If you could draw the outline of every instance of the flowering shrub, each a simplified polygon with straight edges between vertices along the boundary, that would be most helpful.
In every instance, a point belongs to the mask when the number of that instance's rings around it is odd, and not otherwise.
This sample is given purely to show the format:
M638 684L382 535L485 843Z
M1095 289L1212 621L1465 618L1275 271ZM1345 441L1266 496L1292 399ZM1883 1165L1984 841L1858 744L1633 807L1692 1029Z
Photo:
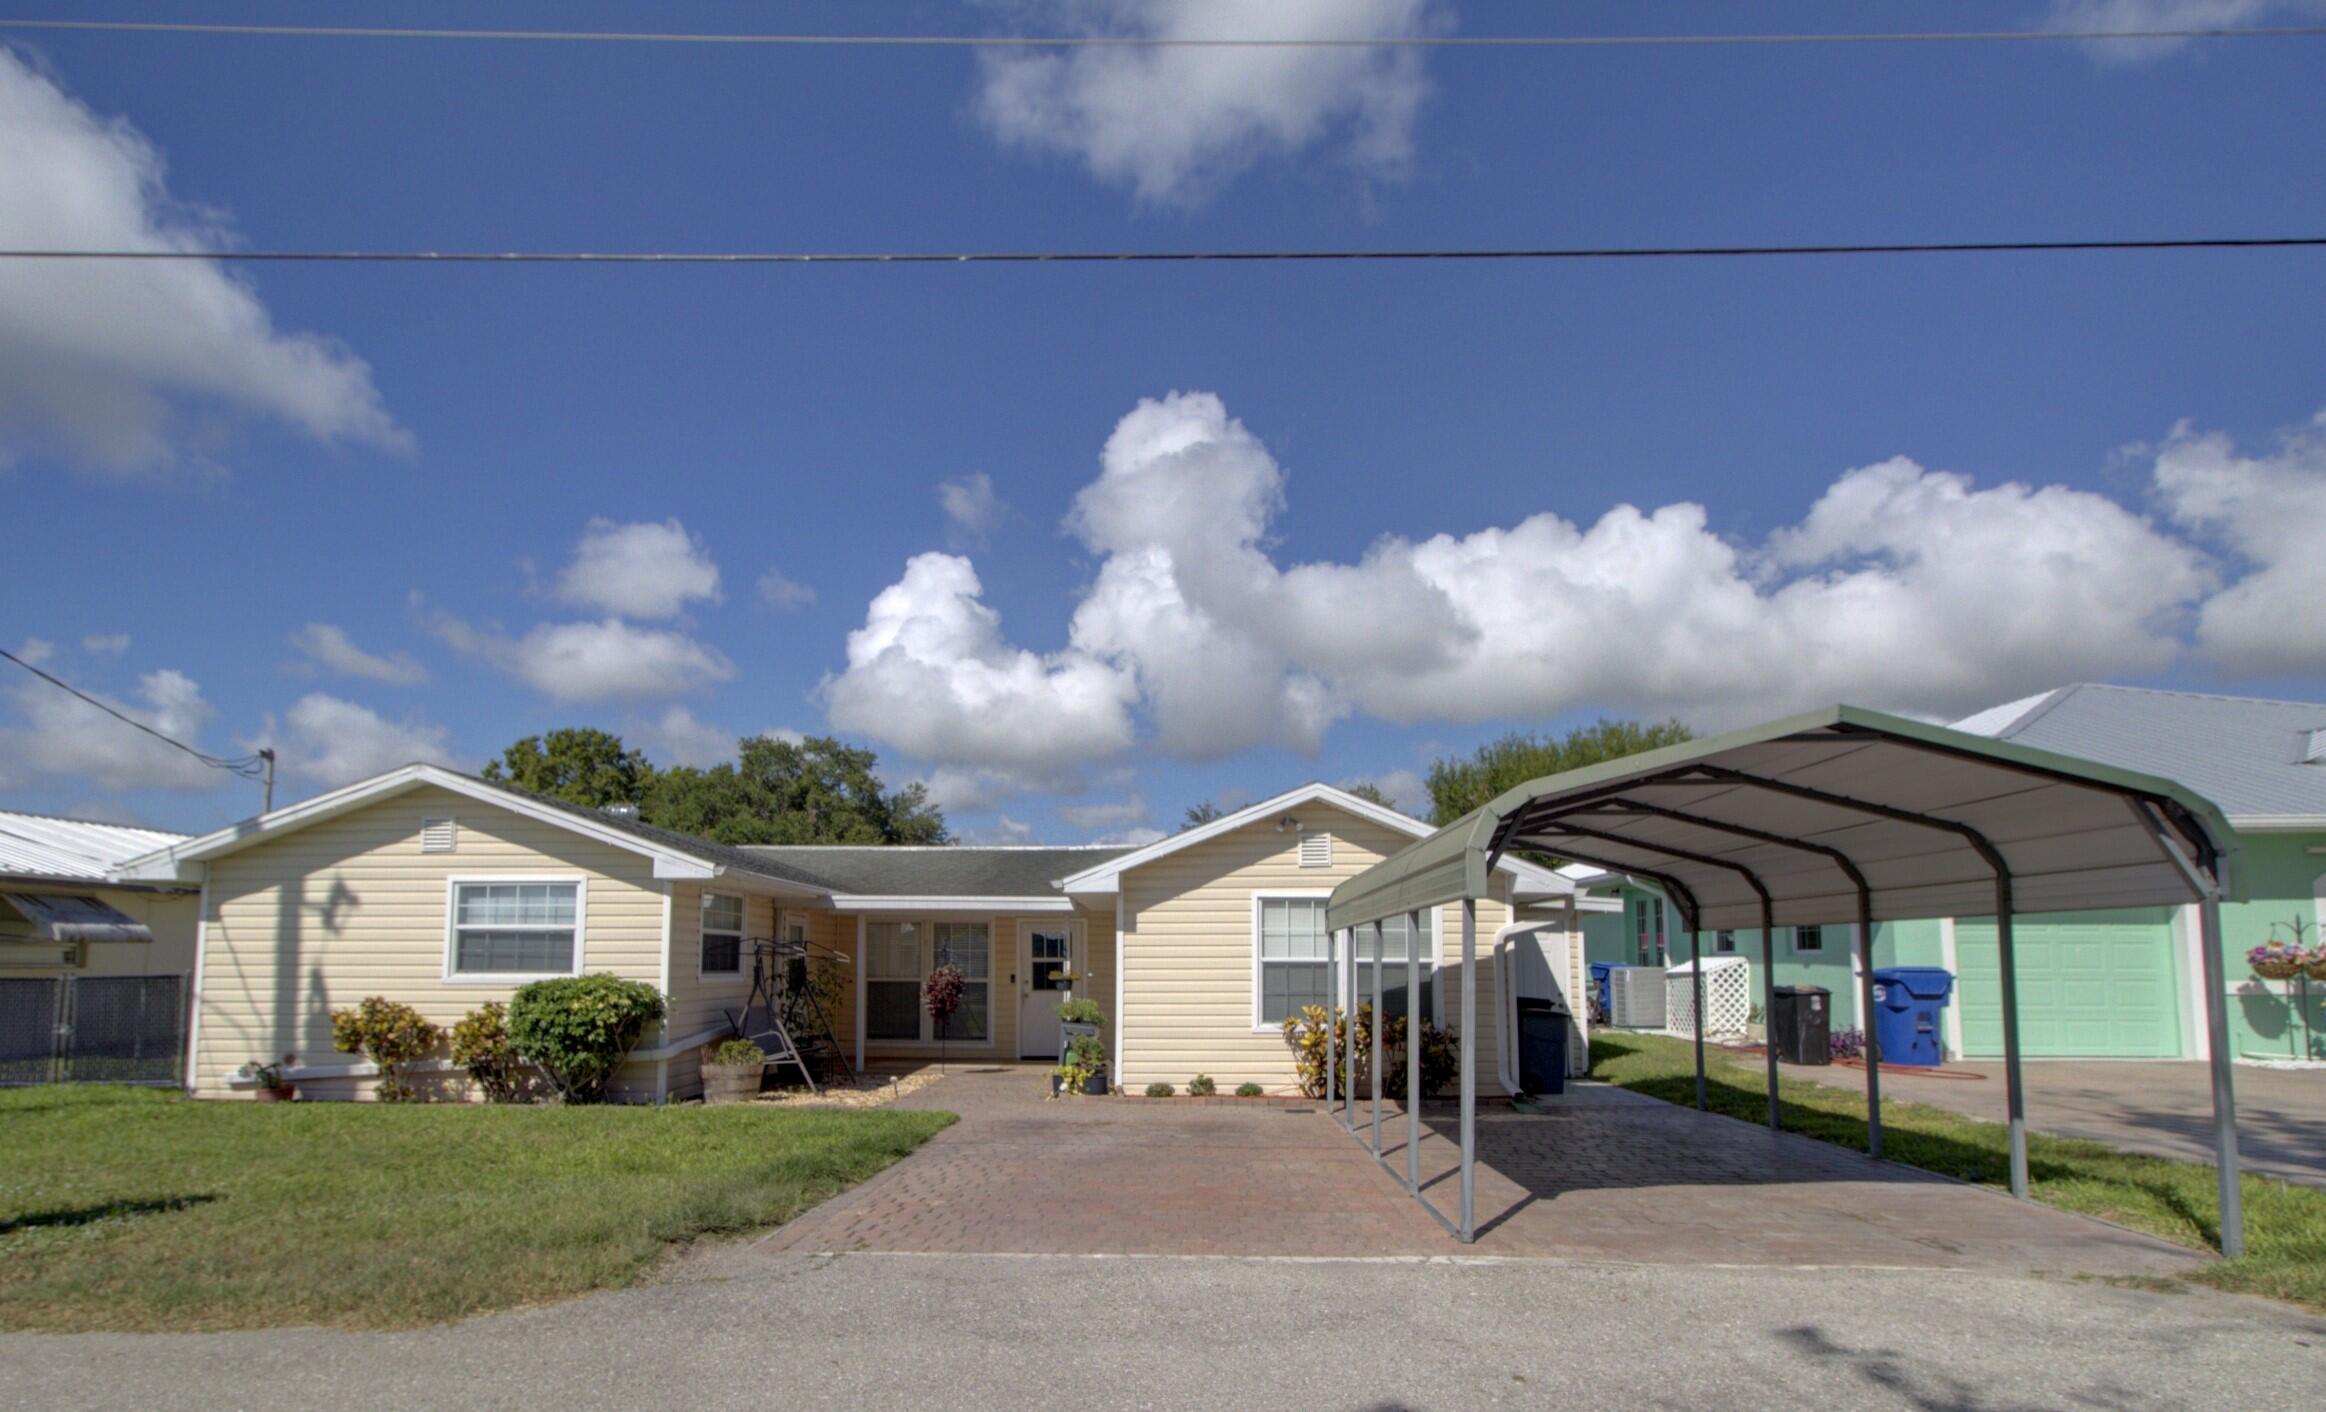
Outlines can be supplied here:
M1370 1047L1371 1007L1359 1006L1354 1027L1342 1012L1319 1006L1305 1006L1298 1015L1286 1018L1282 1026L1288 1045L1294 1050L1299 1084L1304 1097L1323 1099L1327 1090L1327 1068L1332 1048L1341 1049L1340 1079L1344 1093L1353 1073L1359 1081L1365 1077Z
M943 965L936 968L928 975L924 987L924 1004L941 1037L962 1002L965 983L964 973L957 966Z
M424 1058L442 1040L442 1031L410 1006L375 996L365 998L355 1008L330 1011L334 1045L341 1053L361 1053L382 1071L375 1095L383 1102L411 1101L417 1093L405 1079L405 1066Z
M1865 1051L1865 1037L1863 1031L1858 1029L1835 1030L1829 1033L1829 1056L1835 1060L1861 1059Z
M536 1086L525 1079L525 1065L510 1043L507 1026L507 1008L501 1002L488 1002L458 1021L451 1033L451 1057L481 1089L487 1102L510 1103L530 1101Z
M602 1102L612 1076L649 1026L664 1017L663 996L650 984L601 973L531 982L516 989L508 1008L508 1027L511 1044L520 1057L542 1069L566 1103Z

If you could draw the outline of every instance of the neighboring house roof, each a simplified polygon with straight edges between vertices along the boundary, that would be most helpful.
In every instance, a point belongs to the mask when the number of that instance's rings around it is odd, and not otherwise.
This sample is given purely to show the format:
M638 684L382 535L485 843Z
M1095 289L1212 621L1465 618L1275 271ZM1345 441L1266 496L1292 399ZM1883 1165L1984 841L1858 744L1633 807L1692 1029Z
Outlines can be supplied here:
M185 867L232 853L317 822L420 787L433 786L548 823L654 859L656 877L701 879L737 875L759 879L779 891L818 896L831 890L825 883L778 860L761 858L739 849L670 831L429 764L411 764L189 840L180 838L120 864L120 876L154 879L186 877Z
M1104 894L1118 891L1120 874L1185 848L1257 822L1266 821L1270 816L1312 801L1327 804L1419 840L1434 832L1429 824L1321 782L1312 782L1141 848L1128 850L1064 876L1058 885L1069 893ZM1498 866L1513 877L1517 894L1536 896L1572 896L1575 882L1560 874L1517 859L1503 859Z
M71 881L104 881L122 863L188 837L167 831L0 810L0 876L24 879Z
M1127 846L898 846L754 845L744 852L825 879L837 901L848 897L938 899L1059 899L1055 880L1134 851Z
M2326 828L2326 705L2088 683L2067 686L1982 711L1955 723L1955 729L2168 778L2212 801L2238 830Z

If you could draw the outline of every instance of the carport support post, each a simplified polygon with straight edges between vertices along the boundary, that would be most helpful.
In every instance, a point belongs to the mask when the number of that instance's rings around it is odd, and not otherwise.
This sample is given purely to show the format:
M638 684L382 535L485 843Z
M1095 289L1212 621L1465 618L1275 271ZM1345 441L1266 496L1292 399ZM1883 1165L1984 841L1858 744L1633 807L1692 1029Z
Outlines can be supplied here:
M1691 995L1696 1107L1701 1111L1708 1111L1706 1074L1704 993L1702 961L1702 931L1691 929L1689 934L1691 945Z
M1475 1196L1474 1172L1476 1140L1476 931L1476 899L1466 894L1462 901L1462 966L1460 999L1461 1041L1459 1134L1461 1143L1459 1240L1464 1243L1475 1242L1474 1200Z
M1371 987L1369 1065L1371 1080L1371 1140L1373 1153L1378 1160L1382 1149L1382 1089L1381 1056L1383 1017L1382 990L1382 954L1384 947L1384 928L1382 920L1376 919L1372 925Z
M1341 989L1342 931L1329 931L1328 936L1328 975L1331 988L1325 1030L1328 1050L1325 1077L1327 1113L1332 1115L1337 1107L1337 1070L1339 1062L1339 1044L1332 1018L1332 1012L1337 1007Z
M1868 1149L1870 1157L1880 1158L1883 1150L1880 1093L1880 1055L1872 989L1872 920L1869 890L1861 886L1858 893L1859 998L1867 1077L1868 1119L1869 1126Z
M1354 1067L1354 1028L1357 967L1354 948L1357 930L1352 926L1346 933L1347 945L1343 975L1344 980L1340 1028L1345 1030L1340 1048L1346 1063L1343 1085L1344 1126L1354 1136L1356 1129L1356 1085Z
M1761 908L1763 1016L1768 1119L1772 1131L1780 1130L1779 1077L1774 1008L1774 990L1773 905L1764 893Z
M2010 875L1999 868L1996 879L1996 917L2001 1013L2005 1053L2008 1125L2009 1183L2012 1195L2025 1200L2029 1194L2028 1162L2016 990L2014 932L2014 901Z
M1407 1027L1406 1037L1407 1183L1410 1192L1418 1195L1419 1173L1420 1106L1423 1097L1420 1078L1421 1031L1422 1015L1419 1002L1419 951L1422 933L1422 912L1408 913L1405 999Z
M2205 1003L2209 1039L2220 1219L2220 1246L2224 1257L2236 1258L2245 1252L2237 1131L2226 1008L2223 942L2221 932L2218 854L2206 858L2206 870L2216 880L2200 903L2200 944L2203 950L2201 973L2206 990Z

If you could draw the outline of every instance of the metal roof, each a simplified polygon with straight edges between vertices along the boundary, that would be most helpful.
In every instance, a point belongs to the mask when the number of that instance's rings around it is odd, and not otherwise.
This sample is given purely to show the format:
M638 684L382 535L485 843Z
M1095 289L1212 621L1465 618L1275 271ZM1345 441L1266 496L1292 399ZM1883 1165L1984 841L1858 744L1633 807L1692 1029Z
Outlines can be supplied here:
M2309 819L2326 828L2326 761L2309 760L2315 734L2326 729L2326 705L2088 683L2063 687L1985 711L1955 723L1955 729L2171 778L2213 801L2240 828Z
M1524 783L1334 890L1327 925L1337 929L1486 891L1484 864L1493 852L1525 850L1592 864L1664 884L1693 930L1759 927L1763 886L1779 925L1846 924L1859 919L1861 877L1874 920L1987 915L1995 911L1995 861L2011 872L2016 912L2041 912L2186 903L2200 896L2190 872L2206 851L2236 848L2228 822L2208 800L2173 781L1858 708L1837 707Z
M1055 880L1132 852L1131 847L1051 847L756 845L743 847L744 854L818 878L834 893L886 897L1060 897Z
M105 880L111 867L188 837L166 831L0 810L0 874L37 878Z

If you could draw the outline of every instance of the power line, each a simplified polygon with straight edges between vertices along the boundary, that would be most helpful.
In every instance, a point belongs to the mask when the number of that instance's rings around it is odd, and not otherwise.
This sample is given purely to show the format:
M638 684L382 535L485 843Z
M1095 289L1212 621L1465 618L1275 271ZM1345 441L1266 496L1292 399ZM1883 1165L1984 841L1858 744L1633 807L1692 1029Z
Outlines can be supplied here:
M825 34L526 30L247 24L0 18L0 29L245 37L760 46L783 47L1138 49L1514 49L2061 42L2163 42L2326 37L2326 26L2156 28L2131 30L2034 30L1652 35L1410 35L1303 38L1218 38L1124 35Z
M34 664L1 648L0 657L21 667L51 685L118 720L184 753L213 768L224 770L246 779L260 779L266 776L266 763L273 752L263 751L253 755L231 759L211 755L165 734L66 682Z
M1331 263L1390 263L1737 258L1892 255L2290 249L2326 247L2326 236L2142 238L1748 245L1362 249L951 251L740 251L0 249L0 260L134 262L209 261L248 263L293 263L782 265Z

